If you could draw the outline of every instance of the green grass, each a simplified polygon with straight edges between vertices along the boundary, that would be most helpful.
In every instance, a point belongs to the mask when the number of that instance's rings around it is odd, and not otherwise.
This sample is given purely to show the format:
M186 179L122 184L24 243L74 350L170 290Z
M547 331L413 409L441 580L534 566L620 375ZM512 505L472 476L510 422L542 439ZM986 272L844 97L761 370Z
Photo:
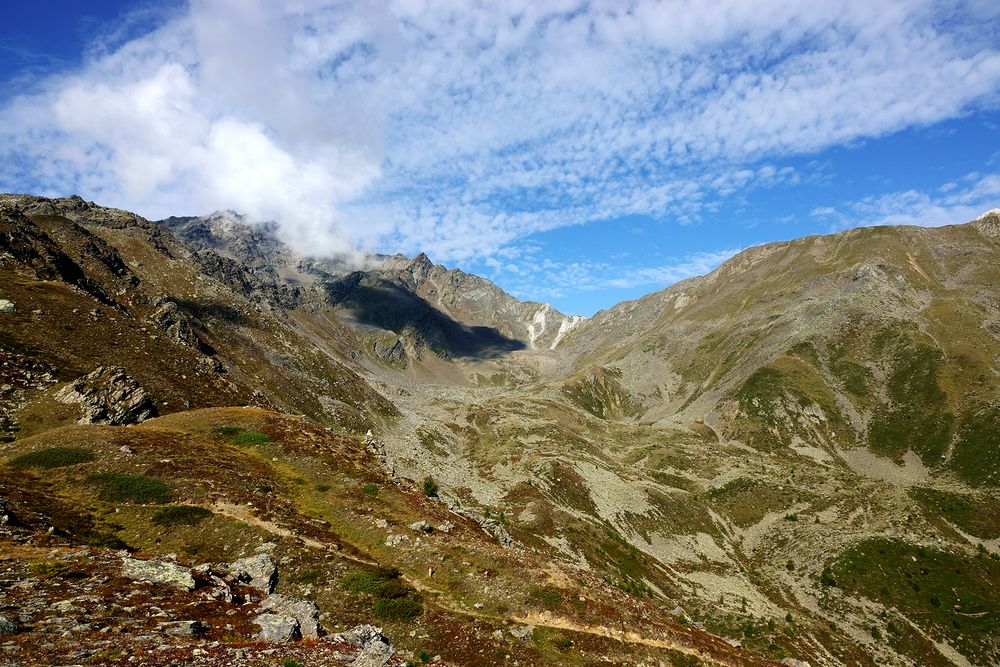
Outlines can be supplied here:
M415 595L415 591L400 580L401 573L396 568L379 568L372 570L350 572L341 579L340 584L345 591L372 596L371 613L380 620L405 622L410 621L423 613L422 603Z
M19 469L30 468L55 468L75 465L92 461L96 458L94 453L88 449L77 447L52 447L25 454L12 459L9 463L11 467Z
M361 593L384 599L392 599L406 596L412 590L399 580L400 572L394 568L380 568L372 571L357 571L346 574L340 581L341 587L345 590L356 593Z
M238 434L232 437L232 442L237 445L256 445L271 443L274 440L268 435L263 433L251 431L247 431Z
M241 427L233 426L224 426L213 429L214 433L224 436L230 440L233 444L251 446L265 444L272 442L273 438L266 434L259 432L247 430Z
M562 605L563 600L562 593L557 589L538 587L532 587L529 591L529 595L532 599L542 603L545 607L558 607Z
M179 505L159 509L151 516L151 522L156 525L167 527L181 525L194 526L213 515L212 512L205 508L193 506Z
M993 539L1000 538L1000 501L985 494L961 494L926 488L912 487L909 493L921 506L932 520L938 517L944 519L970 535L983 539Z
M874 348L886 350L892 364L892 371L886 381L889 403L875 412L868 434L870 446L873 450L899 460L910 448L918 454L926 465L933 466L940 464L947 450L954 424L954 417L948 409L945 395L939 383L942 361L941 352L927 345L909 342L903 337L891 337L887 335L874 344Z
M1000 408L988 406L984 406L970 413L963 421L958 433L954 453L948 465L958 475L970 484L995 487L1000 486L1000 433Z
M996 631L1000 606L1000 562L981 556L972 556L923 548L900 540L870 539L846 551L829 566L837 585L849 593L860 595L897 609L926 630L938 633L977 664L987 664L996 658Z
M132 475L113 472L99 472L88 477L88 481L98 485L98 498L109 502L154 503L167 503L170 499L170 494L168 488L162 481L143 475Z
M388 621L405 622L412 621L423 613L423 609L422 605L418 600L410 598L397 598L393 599L376 599L372 606L372 615L379 620Z

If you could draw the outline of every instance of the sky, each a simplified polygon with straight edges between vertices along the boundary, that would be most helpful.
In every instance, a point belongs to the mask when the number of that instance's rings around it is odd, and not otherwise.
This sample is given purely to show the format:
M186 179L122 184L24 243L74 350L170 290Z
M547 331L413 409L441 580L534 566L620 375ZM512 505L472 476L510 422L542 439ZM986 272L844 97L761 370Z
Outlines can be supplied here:
M965 222L1000 204L1000 4L994 0L938 1L645 0L371 1L294 0L88 1L5 0L0 13L0 191L62 196L73 194L155 219L231 209L261 221L276 220L281 238L303 254L363 257L365 253L427 253L434 261L488 277L519 298L548 302L565 313L585 315L710 270L738 251L756 244L874 224L942 225Z

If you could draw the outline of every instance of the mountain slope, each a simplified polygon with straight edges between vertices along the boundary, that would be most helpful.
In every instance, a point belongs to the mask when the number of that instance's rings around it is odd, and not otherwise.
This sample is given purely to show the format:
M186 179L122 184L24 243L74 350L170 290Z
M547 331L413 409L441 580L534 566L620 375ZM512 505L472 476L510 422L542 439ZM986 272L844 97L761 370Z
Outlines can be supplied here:
M0 315L0 399L5 437L0 494L28 524L10 539L43 540L46 525L58 526L60 544L117 538L151 556L231 545L226 560L271 536L340 547L321 577L342 576L352 557L402 570L408 600L419 594L425 613L391 628L415 656L424 647L460 665L501 650L525 664L666 661L676 664L760 664L792 657L817 665L882 664L962 665L1000 662L995 626L1000 586L1000 498L997 494L997 380L1000 367L1000 214L955 227L862 229L751 248L710 273L576 322L537 304L517 302L483 279L400 256L375 258L364 266L299 257L233 213L155 223L79 200L5 196L0 197L0 297L14 304ZM153 507L114 508L93 495L104 473L138 474L163 480L174 497ZM145 389L160 417L137 426L81 426L108 396L140 396L130 382ZM159 534L149 526L152 513L180 503L209 507L228 541L216 543L197 530ZM290 592L316 595L323 609L356 623L373 611L339 587L301 581ZM13 461L63 445L86 449L97 458L62 471L19 473ZM422 515L439 522L452 515L457 538L402 528ZM540 630L524 644L514 644L505 624L531 622ZM440 504L416 492L429 474L439 488ZM106 392L86 388L117 377ZM547 323L528 331L541 311Z

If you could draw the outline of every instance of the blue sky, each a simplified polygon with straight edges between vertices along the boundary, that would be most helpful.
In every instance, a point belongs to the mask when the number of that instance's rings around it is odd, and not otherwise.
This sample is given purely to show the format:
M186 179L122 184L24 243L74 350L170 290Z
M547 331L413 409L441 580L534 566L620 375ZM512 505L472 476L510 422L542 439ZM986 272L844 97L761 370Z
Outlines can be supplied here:
M675 0L500 2L484 7L461 3L377 2L201 0L190 2L8 2L0 12L0 190L79 195L154 218L231 208L263 220L278 220L284 240L308 253L426 252L436 261L488 276L520 298L546 301L565 312L584 315L703 272L746 246L869 224L946 224L966 221L1000 204L1000 5L986 2L725 0L703 7Z

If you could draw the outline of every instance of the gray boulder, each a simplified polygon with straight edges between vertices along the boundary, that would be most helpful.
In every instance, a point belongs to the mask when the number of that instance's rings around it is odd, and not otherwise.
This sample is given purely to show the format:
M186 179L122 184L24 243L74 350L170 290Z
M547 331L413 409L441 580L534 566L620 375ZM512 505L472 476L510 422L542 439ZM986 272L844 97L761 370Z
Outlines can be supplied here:
M195 587L195 581L189 569L172 563L152 560L148 561L127 558L123 560L123 575L135 580L173 587L187 591L193 591Z
M414 531L419 532L430 533L433 529L431 525L425 520L421 520L410 524L409 528Z
M382 632L381 628L365 624L357 626L349 631L331 636L332 641L345 643L361 647L361 650L352 664L352 667L384 667L394 654L395 650L386 636Z
M15 634L17 632L18 628L17 624L12 620L6 616L0 614L0 636Z
M315 638L319 637L321 630L319 623L320 610L315 603L279 594L272 594L260 604L260 609L275 614L292 617L298 621L301 635L305 638Z
M8 300L4 299L0 299L0 313L10 314L16 312L16 307L14 303Z
M80 406L81 416L78 421L82 424L100 424L121 425L138 423L156 414L155 406L151 398L139 384L120 367L105 367L101 366L91 373L76 380L57 392L55 398L65 404L76 404Z
M271 556L265 553L259 553L253 556L234 561L229 567L230 574L238 581L245 583L268 594L273 592L278 580L278 570L277 565Z
M168 635L180 637L196 637L201 635L204 631L205 627L200 621L194 620L182 621L166 622L158 624L160 631Z
M257 637L264 641L275 643L287 643L299 639L301 635L298 620L293 617L279 614L264 613L256 617L254 621L261 629Z

